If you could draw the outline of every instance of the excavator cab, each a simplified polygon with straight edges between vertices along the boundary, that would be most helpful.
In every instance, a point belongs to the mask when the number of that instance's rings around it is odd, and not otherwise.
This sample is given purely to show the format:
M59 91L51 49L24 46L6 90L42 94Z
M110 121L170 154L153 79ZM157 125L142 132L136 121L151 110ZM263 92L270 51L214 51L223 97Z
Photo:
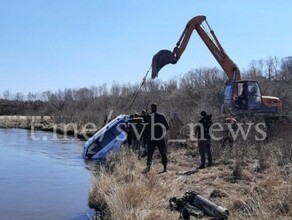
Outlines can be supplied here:
M223 108L225 112L229 111L236 112L248 112L252 113L255 112L259 112L264 109L260 88L257 82L253 80L240 80L238 81L230 81L225 84L224 95L224 104Z

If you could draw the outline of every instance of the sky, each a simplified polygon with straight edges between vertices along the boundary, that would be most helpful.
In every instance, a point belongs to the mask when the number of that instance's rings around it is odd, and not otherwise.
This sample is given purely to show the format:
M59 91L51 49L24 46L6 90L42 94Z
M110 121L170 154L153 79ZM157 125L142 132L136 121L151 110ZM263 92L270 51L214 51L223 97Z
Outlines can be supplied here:
M84 87L98 86L105 83L110 87L113 83L120 84L133 84L140 83L150 66L153 55L162 49L172 50L177 42L187 22L193 17L199 15L205 15L209 24L215 32L222 46L233 61L242 69L247 68L251 60L265 59L272 55L281 58L291 56L292 46L292 15L291 11L292 1L286 0L212 0L185 0L181 1L167 0L102 0L0 0L0 97L6 89L13 93L20 92L25 94L29 92L38 93L49 90L53 92L69 88L76 89ZM198 35L194 33L184 53L176 65L168 65L161 70L158 79L166 80L181 76L193 69L204 67L220 67Z

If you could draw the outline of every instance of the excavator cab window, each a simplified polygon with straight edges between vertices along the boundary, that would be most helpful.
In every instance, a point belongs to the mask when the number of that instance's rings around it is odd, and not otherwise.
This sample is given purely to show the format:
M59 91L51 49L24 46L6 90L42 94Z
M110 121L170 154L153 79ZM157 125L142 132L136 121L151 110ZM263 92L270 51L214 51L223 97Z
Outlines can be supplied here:
M243 110L257 110L261 109L262 106L261 93L258 83L254 81L241 81L239 82L238 82L236 87L237 89L237 98L235 102L235 106L240 109Z
M262 109L262 105L261 92L260 88L257 82L253 81L249 81L251 82L248 82L248 102L249 110L257 110Z
M226 112L230 111L234 109L234 101L233 99L235 86L235 82L233 81L231 82L226 82L224 92L224 98L223 111Z

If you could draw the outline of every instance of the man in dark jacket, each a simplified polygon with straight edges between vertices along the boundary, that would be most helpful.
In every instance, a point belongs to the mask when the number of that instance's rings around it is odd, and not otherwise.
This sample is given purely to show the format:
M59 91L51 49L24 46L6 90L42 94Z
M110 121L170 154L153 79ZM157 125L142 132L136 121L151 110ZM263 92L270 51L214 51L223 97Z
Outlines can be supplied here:
M142 153L141 157L146 157L147 155L148 150L146 149L148 149L147 145L148 147L148 142L147 129L145 129L143 133L142 142L143 149L143 153ZM140 117L143 118L143 122L145 122L142 124L146 123L148 115L147 111L145 110L147 109L143 109L141 113Z
M206 156L207 153L208 161L208 167L211 167L212 165L211 145L210 126L211 128L212 122L212 115L206 115L208 114L204 111L202 111L201 114L202 118L198 121L198 125L197 125L195 133L197 137L198 141L199 151L201 159L201 163L199 167L199 169L201 169L205 168Z
M142 140L144 130L144 126L142 125L143 119L142 117L139 117L138 113L135 113L133 117L129 119L129 134L131 134L131 145L133 152L136 152L137 150L139 160L141 158L141 154Z
M154 155L154 153L156 145L158 149L161 156L161 161L163 165L163 172L167 172L167 161L168 163L166 152L166 147L165 138L166 132L169 128L168 122L167 121L165 117L162 113L157 112L157 105L158 104L155 103L151 104L151 114L148 115L145 121L147 124L146 133L147 131L148 143L147 162L147 166L145 170L143 171L144 173L149 171L152 163L153 153Z

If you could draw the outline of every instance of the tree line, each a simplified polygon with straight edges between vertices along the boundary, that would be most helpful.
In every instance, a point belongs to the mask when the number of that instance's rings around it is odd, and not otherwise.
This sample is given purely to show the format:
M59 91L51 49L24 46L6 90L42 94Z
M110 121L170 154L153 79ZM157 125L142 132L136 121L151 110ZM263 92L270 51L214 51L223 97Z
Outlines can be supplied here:
M47 91L40 93L29 93L25 95L19 92L14 94L7 90L0 95L0 115L49 115L53 117L56 122L62 122L67 123L72 122L81 125L89 122L98 125L102 125L105 117L112 111L113 115L139 113L141 113L142 108L147 110L152 102L158 103L159 111L163 112L169 119L174 112L178 113L181 119L186 122L194 121L198 114L202 110L206 110L219 118L223 102L223 90L226 77L223 71L215 67L213 68L200 68L191 70L179 78L175 76L171 79L167 81L162 81L158 79L152 80L148 79L138 91L140 84L121 84L115 83L109 88L104 84L87 88L59 90L55 92ZM242 79L253 79L258 81L262 91L262 95L270 95L278 97L283 101L283 112L289 112L292 108L292 55L281 59L274 57L258 60L252 60L248 68L242 71Z

